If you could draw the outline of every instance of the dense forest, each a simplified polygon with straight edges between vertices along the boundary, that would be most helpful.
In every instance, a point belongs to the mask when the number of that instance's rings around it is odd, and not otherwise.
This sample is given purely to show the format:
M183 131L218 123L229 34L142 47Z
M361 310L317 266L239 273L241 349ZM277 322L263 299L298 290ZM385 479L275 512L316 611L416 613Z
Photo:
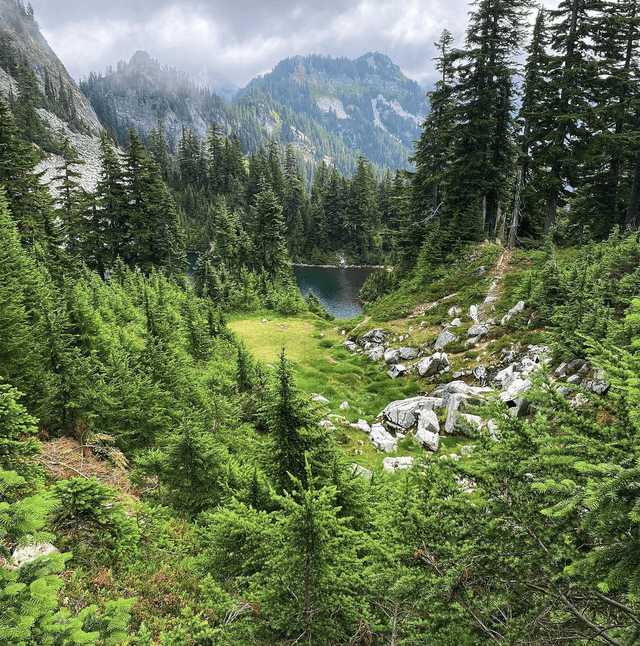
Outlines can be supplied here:
M9 646L103 644L224 645L329 644L333 645L640 644L640 226L639 21L635 0L597 4L568 0L552 11L540 10L529 35L530 3L517 0L480 0L474 4L463 49L455 49L449 32L442 33L436 65L440 75L414 156L416 168L379 179L363 156L349 177L322 163L308 183L293 148L266 143L246 158L238 136L212 122L204 141L186 129L173 155L161 121L145 141L131 128L122 149L103 134L97 187L89 193L79 180L83 162L67 140L53 142L62 159L50 188L35 170L45 144L31 115L47 97L37 90L0 104L0 640ZM333 322L312 294L303 300L292 273L292 260L330 261L341 255L356 262L389 262L365 284L366 318ZM384 450L372 439L388 405L427 394L410 425ZM364 354L370 350L422 359L400 376ZM277 360L257 361L254 353L284 338ZM38 559L22 561L21 554L35 544L46 549ZM186 248L202 253L188 280ZM299 337L284 337L288 327L299 325ZM29 72L16 68L28 88ZM260 342L248 347L254 329Z

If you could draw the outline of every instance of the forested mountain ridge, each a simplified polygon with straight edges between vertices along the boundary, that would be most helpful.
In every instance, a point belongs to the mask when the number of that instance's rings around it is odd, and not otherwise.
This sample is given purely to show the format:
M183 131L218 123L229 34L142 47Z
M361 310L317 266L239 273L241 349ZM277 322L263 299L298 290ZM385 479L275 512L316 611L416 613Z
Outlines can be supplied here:
M381 164L384 157L381 151L386 149L393 169L405 167L414 141L419 138L420 127L430 107L424 92L416 82L409 80L387 56L376 52L366 54L356 60L340 59L315 55L293 57L280 62L272 72L251 81L239 95L258 88L283 103L308 116L325 114L324 123L328 130L337 134L348 144L357 148L372 161ZM396 158L404 153L404 158Z
M377 166L393 169L407 166L413 140L419 136L419 126L428 110L428 103L417 83L410 81L385 55L369 54L355 61L317 57L298 57L281 62L271 73L252 81L228 103L206 88L198 87L183 73L152 60L147 53L138 51L128 63L120 62L115 70L90 75L81 81L80 87L90 100L103 125L123 142L130 126L146 137L161 118L171 149L182 139L182 128L193 131L203 140L207 128L215 122L223 125L227 134L236 133L244 153L253 153L273 140L283 145L292 144L312 171L322 159L335 163L343 174L354 172L358 155L365 155ZM349 115L342 109L346 105Z

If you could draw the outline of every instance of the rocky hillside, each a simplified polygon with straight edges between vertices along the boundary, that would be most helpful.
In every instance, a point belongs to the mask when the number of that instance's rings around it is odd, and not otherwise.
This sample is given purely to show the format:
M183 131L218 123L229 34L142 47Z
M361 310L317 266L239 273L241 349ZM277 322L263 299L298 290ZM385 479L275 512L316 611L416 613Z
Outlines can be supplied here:
M6 101L16 101L24 90L26 83L21 73L19 62L25 62L34 74L40 107L72 124L72 129L90 134L98 134L101 128L95 113L83 94L79 91L62 63L50 47L40 32L32 10L25 7L21 0L0 0L0 93Z
M98 161L99 134L102 128L93 109L85 97L78 89L61 62L42 35L30 7L25 7L21 0L0 0L0 95L9 104L23 135L43 150L43 158L38 168L43 174L43 180L47 181L56 174L55 167L60 164L61 158L58 154L60 141L68 138L72 145L87 162L82 171L84 187L93 190L99 170Z
M430 107L424 92L416 82L408 79L389 57L376 52L367 54L355 60L317 56L299 56L281 61L272 72L251 82L245 92L258 88L284 104L293 107L296 111L323 121L330 132L337 134L349 144L362 150L367 157L379 163L384 152L393 156L399 149L398 144L406 148L405 158L411 155L412 143L420 137L420 127Z
M90 101L102 124L123 140L131 126L145 136L161 118L171 147L181 139L183 126L204 138L207 126L215 122L222 123L228 133L237 134L245 153L254 152L272 140L285 144L293 144L302 159L313 167L321 160L332 161L345 175L354 172L358 155L364 155L378 166L392 169L406 167L413 150L412 142L420 137L420 126L428 109L428 102L418 84L406 78L388 57L378 54L368 54L356 60L327 58L318 56L298 57L282 61L271 73L253 80L229 102L206 88L199 87L184 73L162 65L140 50L127 63L123 62L103 73L93 73L81 82L80 87ZM234 91L227 84L221 90L228 98Z

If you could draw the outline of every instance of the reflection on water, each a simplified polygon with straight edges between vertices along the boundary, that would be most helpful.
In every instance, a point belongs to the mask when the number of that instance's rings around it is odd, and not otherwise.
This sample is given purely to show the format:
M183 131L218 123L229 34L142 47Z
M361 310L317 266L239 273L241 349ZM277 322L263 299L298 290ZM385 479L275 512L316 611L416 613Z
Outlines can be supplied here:
M347 319L361 314L363 310L358 298L359 292L366 279L378 269L373 268L304 266L306 267L294 267L294 271L301 294L305 297L311 288L326 309L340 319ZM187 256L189 264L187 274L189 281L193 280L193 272L198 255L190 252Z
M294 272L302 295L306 296L311 288L326 309L339 319L347 319L362 313L362 307L358 299L359 291L366 279L377 270L373 268L311 267L294 267Z

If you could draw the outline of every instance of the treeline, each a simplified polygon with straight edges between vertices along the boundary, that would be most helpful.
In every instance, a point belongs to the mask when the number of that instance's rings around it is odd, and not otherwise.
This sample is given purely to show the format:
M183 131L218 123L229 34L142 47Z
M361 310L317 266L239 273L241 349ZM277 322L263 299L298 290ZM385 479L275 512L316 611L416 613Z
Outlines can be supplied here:
M640 226L640 155L638 25L636 1L592 4L581 0L564 0L555 10L540 9L530 34L531 2L516 0L488 0L475 3L470 19L464 48L455 48L451 34L446 29L439 40L436 66L440 77L429 97L432 106L415 149L416 170L402 204L402 223L395 243L394 258L398 280L413 276L418 283L432 277L442 260L461 244L486 237L500 238L510 245L536 246L549 235L558 243L572 244L605 239L617 225L621 230ZM525 62L518 63L527 41Z
M244 154L254 154L274 140L284 147L292 143L304 152L308 176L322 159L329 158L343 174L352 174L356 167L358 155L365 155L379 168L407 167L411 140L420 132L410 119L413 133L402 143L388 133L372 126L372 115L368 115L368 123L351 118L348 127L333 113L324 114L310 99L299 100L298 94L305 91L292 81L278 85L279 91L274 96L262 81L241 92L230 104L205 88L196 86L187 76L170 68L162 67L144 52L137 52L129 63L119 62L116 70L108 69L106 74L92 73L79 83L80 90L86 95L103 125L115 140L124 145L131 127L136 129L145 141L159 118L167 124L178 118L182 124L165 133L172 153L182 137L182 127L195 131L201 139L205 139L204 124L221 123L225 135L236 134ZM371 113L370 98L365 103Z
M285 246L284 254L294 261L336 263L336 253L343 252L351 262L375 264L382 263L390 242L388 228L395 224L391 195L403 181L388 172L380 182L375 179L371 162L362 157L357 160L356 170L350 178L343 177L335 167L322 162L311 179L309 192L296 149L290 144L284 151L274 141L246 159L243 155L238 137L227 137L218 123L211 127L203 143L194 132L184 131L175 156L171 156L161 122L150 134L149 153L159 162L163 176L173 190L184 224L187 248L207 252L204 261L237 275L249 258L254 258L252 272L263 265L263 252L253 253L265 246L267 237L283 238ZM259 211L265 206L261 195L268 191L277 214L265 215Z

